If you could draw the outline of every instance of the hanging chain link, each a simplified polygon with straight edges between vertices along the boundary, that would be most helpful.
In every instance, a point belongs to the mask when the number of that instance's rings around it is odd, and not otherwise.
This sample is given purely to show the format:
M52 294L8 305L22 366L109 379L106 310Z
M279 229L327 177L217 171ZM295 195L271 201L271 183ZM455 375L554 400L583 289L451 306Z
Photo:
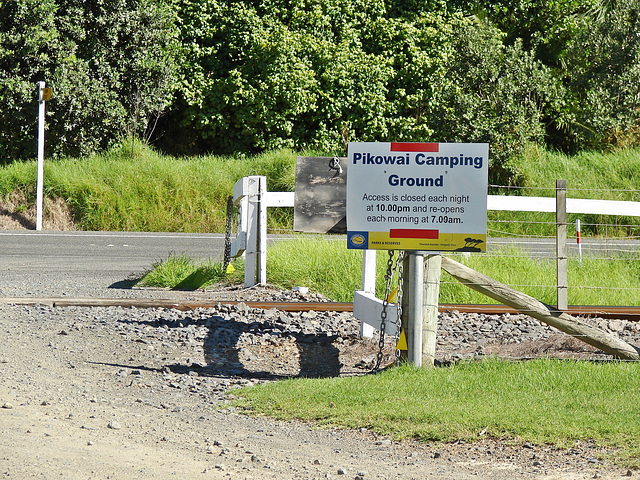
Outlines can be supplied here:
M404 263L404 251L400 251L396 263L396 270L398 274L397 309L395 340L396 349L395 352L395 357L396 365L399 365L401 360L401 352L397 347L400 337L402 326L402 315L403 295Z
M231 259L231 239L233 219L234 207L233 200L233 196L229 195L227 201L226 221L225 228L224 255L223 258L223 272L226 272L227 268L230 263Z
M400 251L394 265L394 250L388 250L389 256L387 262L387 269L385 275L385 292L383 298L383 302L381 314L379 345L376 361L373 371L379 371L384 355L386 322L388 317L388 309L391 292L391 287L394 271L399 273L397 294L398 298L398 313L395 324L396 328L395 344L397 345L400 335L402 287L402 264L404 252ZM398 353L396 350L396 357L398 357Z

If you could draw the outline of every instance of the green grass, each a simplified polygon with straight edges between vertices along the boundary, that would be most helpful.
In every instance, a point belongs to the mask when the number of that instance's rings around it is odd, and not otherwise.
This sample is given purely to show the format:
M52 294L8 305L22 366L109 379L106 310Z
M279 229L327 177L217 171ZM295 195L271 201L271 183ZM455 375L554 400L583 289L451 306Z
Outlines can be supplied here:
M79 227L86 230L114 231L223 232L225 222L226 200L237 180L247 175L266 175L269 191L293 191L295 187L295 155L314 155L320 152L295 152L284 149L253 156L225 157L212 155L178 158L161 155L137 141L125 140L120 146L102 154L80 159L45 159L45 196L63 198L72 208ZM597 198L640 201L640 148L607 153L585 152L572 156L553 152L531 145L522 157L511 162L520 173L524 189L508 190L491 187L491 193L543 196L554 196L555 179L566 178L569 198ZM555 219L553 214L525 212L488 212L488 231L490 236L526 235L531 236L554 236ZM6 196L16 191L23 192L29 202L35 203L36 181L36 161L16 162L0 167L0 196ZM640 219L632 217L577 216L569 214L569 222L579 217L583 224L583 235L640 236ZM269 225L270 229L291 230L293 213L291 208L275 208L269 210ZM614 224L626 226L617 229Z
M348 250L343 237L301 236L296 239L278 242L269 247L267 255L267 282L288 289L294 286L305 286L335 301L352 302L353 292L361 287L362 251ZM629 306L640 305L640 252L608 258L585 255L582 260L570 258L568 272L569 284L568 297L570 305L614 305ZM533 258L517 248L505 248L493 251L490 255L477 254L467 257L453 253L450 257L490 277L551 305L556 305L556 266L554 260ZM204 274L211 271L211 278L194 283L195 288L202 288L220 282L242 282L242 261L234 262L235 272L230 275L223 274L221 265L204 269L183 256L177 258L171 257L165 262L157 264L143 279L144 285L171 288L191 288L182 280L197 268ZM439 302L445 304L490 304L496 301L470 289L443 272L441 281ZM376 292L379 298L384 295L387 251L380 251L377 256L377 269ZM393 276L392 285L397 285L397 276Z
M640 466L640 448L637 443L640 433L640 406L636 400L640 389L640 364L614 362L602 363L544 360L517 362L489 360L481 362L461 363L446 368L418 369L407 366L389 369L380 374L360 377L317 379L293 379L260 385L235 392L241 397L237 403L255 414L262 414L285 420L296 419L315 422L322 426L349 428L365 427L398 440L414 438L424 441L478 440L481 432L499 439L567 447L576 440L589 440L601 445L620 448L617 459L630 466Z
M296 285L306 286L336 301L348 302L353 300L353 292L361 286L362 253L354 250L347 250L344 240L335 240L325 237L304 237L289 241L281 241L269 247L267 258L267 278L269 282L287 288ZM640 252L611 259L594 256L584 256L582 261L573 257L569 262L569 303L576 305L640 305ZM488 276L513 287L548 304L556 304L556 265L554 260L533 258L517 248L496 249L491 255L478 254L467 257L455 254L451 257ZM441 282L440 303L490 304L496 302L461 284L443 272ZM377 256L377 272L376 291L379 298L384 294L387 251L380 251Z
M269 152L249 158L208 156L185 158L177 158L160 155L138 142L125 142L122 146L100 155L79 159L46 160L44 167L45 191L46 196L64 198L72 208L80 227L85 230L112 231L224 232L227 197L233 193L233 186L238 179L250 175L267 175L270 190L281 191L294 190L295 153L288 150ZM5 196L16 190L23 192L30 201L35 202L36 178L36 162L15 162L0 169L0 195ZM291 209L279 209L270 219L271 228L289 228L292 216Z
M171 255L166 261L159 262L137 282L137 286L157 287L188 290L193 290L207 287L222 281L226 278L226 274L220 262L214 262L210 260L199 265L197 265L184 255L178 256Z

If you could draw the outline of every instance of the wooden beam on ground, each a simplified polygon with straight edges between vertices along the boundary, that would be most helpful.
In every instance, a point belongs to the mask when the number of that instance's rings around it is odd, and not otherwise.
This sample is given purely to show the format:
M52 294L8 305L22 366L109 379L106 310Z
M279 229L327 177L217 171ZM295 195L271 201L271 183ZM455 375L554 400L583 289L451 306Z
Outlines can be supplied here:
M448 273L462 283L477 291L560 330L605 352L621 359L630 360L640 360L640 349L627 343L615 336L584 323L573 317L553 307L547 305L529 296L480 273L447 257L442 257L442 268Z

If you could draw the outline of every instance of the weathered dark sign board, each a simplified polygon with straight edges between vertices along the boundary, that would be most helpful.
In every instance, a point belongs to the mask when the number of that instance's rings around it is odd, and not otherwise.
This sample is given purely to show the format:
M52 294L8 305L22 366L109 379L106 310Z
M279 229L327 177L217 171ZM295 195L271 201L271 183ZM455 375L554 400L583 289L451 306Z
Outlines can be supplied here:
M294 221L293 230L310 233L346 233L346 195L347 161L346 157L297 157L296 168L294 208Z

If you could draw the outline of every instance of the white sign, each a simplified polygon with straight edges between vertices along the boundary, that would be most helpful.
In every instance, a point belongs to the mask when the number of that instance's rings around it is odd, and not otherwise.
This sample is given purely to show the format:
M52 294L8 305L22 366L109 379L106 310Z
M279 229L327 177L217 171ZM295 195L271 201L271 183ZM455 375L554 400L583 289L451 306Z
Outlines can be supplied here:
M488 144L422 143L356 143L349 143L347 179L347 212L348 248L361 249L392 249L434 251L459 251L480 252L486 250Z

